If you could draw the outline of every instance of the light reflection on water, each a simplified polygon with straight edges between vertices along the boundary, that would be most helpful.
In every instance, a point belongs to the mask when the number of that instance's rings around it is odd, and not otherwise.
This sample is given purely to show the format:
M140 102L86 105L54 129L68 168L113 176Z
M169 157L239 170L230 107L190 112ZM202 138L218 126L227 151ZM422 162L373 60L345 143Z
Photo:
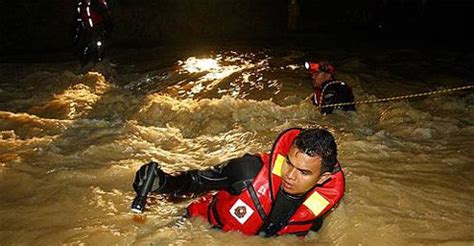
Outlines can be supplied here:
M326 220L321 232L310 236L307 243L352 245L356 244L393 245L437 243L472 244L473 212L473 155L471 149L474 143L473 95L468 93L424 99L416 102L394 102L372 105L359 105L357 113L338 113L322 117L306 99L311 89L306 73L298 63L307 54L290 52L286 56L257 53L224 52L205 58L188 57L169 70L148 71L141 78L120 87L120 80L130 74L123 74L113 83L97 72L82 76L61 71L65 65L47 64L61 72L29 72L21 75L20 83L0 82L0 191L2 195L0 206L0 242L7 244L141 244L176 245L197 244L284 245L302 243L294 237L267 239L211 230L204 221L180 219L190 199L172 199L157 195L150 200L152 204L144 215L138 218L129 212L129 207L134 195L131 186L135 170L142 164L152 159L159 161L166 171L178 171L215 165L227 159L250 153L269 150L275 137L287 127L325 127L335 135L339 149L339 158L345 169L347 184L346 196L338 207ZM339 76L352 85L357 97L375 97L371 88L390 85L394 94L403 94L405 79L387 81L376 79L376 73L391 74L391 69L371 71L360 59L348 54L338 71L354 71L355 67L363 69L356 72L339 72ZM425 89L422 83L416 91Z
M275 79L269 81L263 77L263 72L269 69L268 60L272 58L265 55L249 53L240 55L234 51L222 54L218 54L211 58L202 58L190 57L183 61L179 61L180 69L178 72L182 74L198 74L197 76L191 75L189 79L186 79L170 87L167 92L172 95L176 94L181 98L195 98L206 92L210 92L216 96L229 95L235 97L246 98L252 90L258 90L269 89L273 87L278 88L274 95L279 93L278 89L281 88L281 84Z

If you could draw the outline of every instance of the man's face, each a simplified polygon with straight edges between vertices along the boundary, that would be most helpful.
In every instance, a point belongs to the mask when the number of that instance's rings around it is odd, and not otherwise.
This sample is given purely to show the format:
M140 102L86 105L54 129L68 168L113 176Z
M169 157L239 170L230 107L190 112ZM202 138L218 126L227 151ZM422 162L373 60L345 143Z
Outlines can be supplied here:
M318 156L312 157L302 152L293 144L290 149L289 153L282 167L282 186L284 191L290 194L295 195L301 195L308 191L315 185L319 182L321 182L321 169L322 159Z

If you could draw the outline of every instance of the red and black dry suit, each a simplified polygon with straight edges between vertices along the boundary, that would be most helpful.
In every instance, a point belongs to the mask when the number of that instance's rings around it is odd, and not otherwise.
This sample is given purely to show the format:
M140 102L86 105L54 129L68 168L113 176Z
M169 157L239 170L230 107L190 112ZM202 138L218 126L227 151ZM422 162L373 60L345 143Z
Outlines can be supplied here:
M80 56L84 51L84 49L88 46L91 41L96 40L104 41L109 38L113 27L113 23L107 2L104 0L78 0L76 7L74 35L74 43L76 47L76 51Z
M95 29L103 29L111 32L112 26L112 22L110 12L106 0L78 0L76 7L76 26L78 29L82 29L86 31L92 31ZM81 30L75 30L78 32Z
M165 177L160 179L160 188L153 192L179 194L218 190L217 194L210 192L204 195L189 205L187 211L188 217L201 217L208 220L215 227L227 231L239 231L248 235L273 236L287 234L295 234L299 236L304 236L311 230L318 230L322 224L322 216L337 204L344 194L344 176L339 164L335 166L331 179L320 186L316 186L302 196L293 196L280 189L281 177L281 169L294 138L299 134L300 129L289 129L280 135L276 141L271 153L254 156L246 154L241 158L234 159L225 164L201 171L189 171L175 177L165 174Z
M313 88L314 92L311 98L314 105L318 106L322 106L326 105L339 103L354 102L354 98L351 87L342 81L334 80L328 80L321 85L321 87L317 87ZM352 105L347 105L335 107L327 107L321 108L321 114L330 114L335 109L339 109L347 111L355 111L355 107L353 103Z

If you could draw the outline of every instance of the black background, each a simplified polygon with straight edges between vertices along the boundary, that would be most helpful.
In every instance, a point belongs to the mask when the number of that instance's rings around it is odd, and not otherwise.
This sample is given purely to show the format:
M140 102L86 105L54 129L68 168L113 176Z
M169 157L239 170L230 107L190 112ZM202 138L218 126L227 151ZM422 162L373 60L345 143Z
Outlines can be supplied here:
M341 1L299 0L300 16L297 30L289 31L287 25L289 2L284 0L142 0L109 0L115 27L113 33L111 42L112 48L143 48L160 46L217 44L222 45L233 43L264 44L297 44L302 43L318 46L349 47L377 47L381 46L402 47L432 47L468 51L472 51L473 15L473 0L363 0ZM73 15L76 2L72 0L42 0L38 1L24 0L9 1L1 0L0 9L0 54L9 55L30 53L61 52L69 50L71 45Z

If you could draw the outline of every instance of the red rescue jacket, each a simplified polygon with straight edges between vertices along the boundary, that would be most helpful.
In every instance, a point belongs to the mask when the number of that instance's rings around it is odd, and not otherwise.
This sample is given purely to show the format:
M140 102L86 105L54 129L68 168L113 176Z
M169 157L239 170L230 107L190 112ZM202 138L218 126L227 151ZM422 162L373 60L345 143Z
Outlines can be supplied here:
M106 0L82 0L78 1L77 8L77 12L79 17L78 21L82 22L83 27L88 30L90 30L98 26L102 25L106 25L107 18L109 18L110 13L108 12L108 8Z
M281 182L281 168L289 151L294 138L298 135L301 129L292 128L286 131L279 136L274 145L271 154L261 154L263 165L260 171L252 182L248 182L245 189L238 195L233 195L224 190L218 191L216 194L208 193L192 203L188 207L188 216L192 217L199 216L205 218L214 226L226 231L239 231L248 235L257 235L264 224L269 215ZM316 187L307 193L305 200L290 218L288 224L278 231L276 235L291 234L306 235L316 219L335 206L342 197L344 192L344 175L338 163L330 180L325 183L320 187Z

